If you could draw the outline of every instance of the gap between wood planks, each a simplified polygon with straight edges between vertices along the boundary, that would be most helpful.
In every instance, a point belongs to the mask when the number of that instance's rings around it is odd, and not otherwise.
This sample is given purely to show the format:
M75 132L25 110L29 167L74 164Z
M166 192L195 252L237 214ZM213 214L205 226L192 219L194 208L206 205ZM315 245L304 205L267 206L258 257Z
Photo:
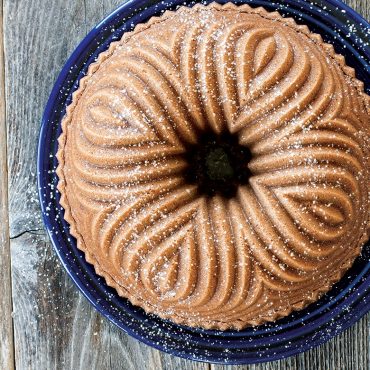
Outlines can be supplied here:
M0 348L0 369L15 369L14 345L12 311L13 304L12 299L11 269L10 256L9 222L8 215L8 182L7 159L7 139L6 116L5 82L4 43L3 20L3 1L0 0L0 277L1 275L0 284L0 315L2 319L0 321L0 331L1 335Z

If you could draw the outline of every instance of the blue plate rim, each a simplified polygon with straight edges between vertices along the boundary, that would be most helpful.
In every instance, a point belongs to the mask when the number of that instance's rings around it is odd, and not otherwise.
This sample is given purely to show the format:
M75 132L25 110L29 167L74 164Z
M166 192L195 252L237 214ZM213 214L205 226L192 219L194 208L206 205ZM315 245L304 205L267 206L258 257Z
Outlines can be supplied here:
M118 327L136 339L148 345L160 350L180 357L197 361L203 361L215 363L230 364L240 364L264 362L264 359L256 359L252 362L245 362L244 360L226 361L218 361L199 358L186 355L182 352L177 351L173 349L169 350L132 330L127 326L125 327L113 317L107 315L103 306L96 301L92 295L84 286L80 279L68 266L68 262L64 255L62 255L57 245L58 243L52 230L52 225L50 220L47 215L46 205L43 201L44 182L41 169L43 167L44 155L43 151L45 134L48 124L50 124L49 119L57 97L60 93L60 88L65 80L73 63L80 55L84 53L85 49L92 41L105 25L122 12L127 11L132 7L136 7L141 0L130 0L120 6L107 16L85 36L68 59L58 77L51 92L42 117L37 152L37 179L40 202L43 220L47 230L49 237L58 256L64 268L74 283L88 300L102 315L106 317ZM370 301L364 301L357 315L353 316L338 330L333 334L327 334L327 336L323 336L314 343L312 347L318 346L346 329L363 316L366 312L370 310ZM370 24L360 15L351 8L339 0L326 0L327 2L344 9L351 18L356 22L364 25L370 29ZM278 354L276 357L270 356L269 361L288 357L304 351L308 348L298 349L287 350L284 354Z

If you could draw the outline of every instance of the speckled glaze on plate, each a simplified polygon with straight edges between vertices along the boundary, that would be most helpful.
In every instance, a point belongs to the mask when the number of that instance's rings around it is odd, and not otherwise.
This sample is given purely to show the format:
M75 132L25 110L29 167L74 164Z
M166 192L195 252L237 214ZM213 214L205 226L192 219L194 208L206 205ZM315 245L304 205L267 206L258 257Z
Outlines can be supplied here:
M57 139L61 132L60 122L71 99L72 92L77 88L79 80L99 53L107 49L111 41L118 39L128 30L166 9L174 9L185 1L146 1L134 0L124 4L93 29L77 48L65 65L53 89L44 113L38 150L38 171L39 191L44 220L54 246L65 268L81 291L100 312L127 333L149 345L169 353L194 360L228 364L242 364L276 360L307 350L324 342L351 325L370 309L370 243L366 244L362 253L348 273L320 300L304 309L276 322L240 331L223 331L197 329L180 326L145 313L142 309L133 306L125 299L119 297L115 290L108 287L103 278L97 276L92 265L86 263L83 252L77 249L75 239L69 235L69 226L64 220L56 186L58 179L55 173L57 162L55 155L57 148ZM347 64L355 69L357 78L365 82L366 90L370 92L370 25L352 10L338 0L314 1L257 1L233 1L237 4L246 3L252 6L263 6L269 11L277 10L284 15L293 17L297 22L307 24L311 31L321 34L325 41L333 44L337 53L345 55Z

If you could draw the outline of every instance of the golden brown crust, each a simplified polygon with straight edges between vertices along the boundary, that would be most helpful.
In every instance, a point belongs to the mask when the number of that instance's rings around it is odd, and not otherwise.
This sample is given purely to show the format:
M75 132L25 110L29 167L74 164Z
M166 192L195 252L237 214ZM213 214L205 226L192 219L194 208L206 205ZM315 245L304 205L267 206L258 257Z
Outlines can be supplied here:
M90 66L86 77L82 79L63 120L58 152L61 204L79 247L101 276L124 297L148 311L181 324L221 329L240 328L275 320L316 300L336 282L351 265L368 237L369 223L369 125L370 99L363 91L363 83L355 79L354 72L334 50L317 35L278 14L243 6L213 4L207 7L198 4L192 9L185 8L153 18L116 42ZM197 132L207 126L215 132L226 130L237 133L241 143L250 147L254 157L249 166L253 174L249 186L240 187L236 198L228 201L217 196L210 199L198 196L195 187L184 183L181 174L186 165L180 156L184 150L183 142L197 142ZM252 68L240 62L239 52L251 49ZM200 66L191 59L195 50ZM148 93L138 97L137 92L148 89ZM215 57L222 59L222 63L212 64ZM181 96L178 103L172 96ZM117 129L126 132L118 136ZM208 22L206 30L201 22ZM197 77L201 82L195 87Z

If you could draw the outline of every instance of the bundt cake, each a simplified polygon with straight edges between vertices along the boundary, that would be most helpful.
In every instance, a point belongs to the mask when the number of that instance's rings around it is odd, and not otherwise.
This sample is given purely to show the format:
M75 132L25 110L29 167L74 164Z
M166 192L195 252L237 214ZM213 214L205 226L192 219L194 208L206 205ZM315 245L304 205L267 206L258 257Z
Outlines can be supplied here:
M278 319L315 301L337 281L352 264L368 237L369 223L370 138L369 123L370 103L363 86L341 56L306 27L263 9L229 4L222 6L214 3L207 6L183 7L154 18L127 33L99 56L82 79L63 120L58 153L59 192L71 233L98 274L123 297L148 312L184 325L218 329L238 329Z

